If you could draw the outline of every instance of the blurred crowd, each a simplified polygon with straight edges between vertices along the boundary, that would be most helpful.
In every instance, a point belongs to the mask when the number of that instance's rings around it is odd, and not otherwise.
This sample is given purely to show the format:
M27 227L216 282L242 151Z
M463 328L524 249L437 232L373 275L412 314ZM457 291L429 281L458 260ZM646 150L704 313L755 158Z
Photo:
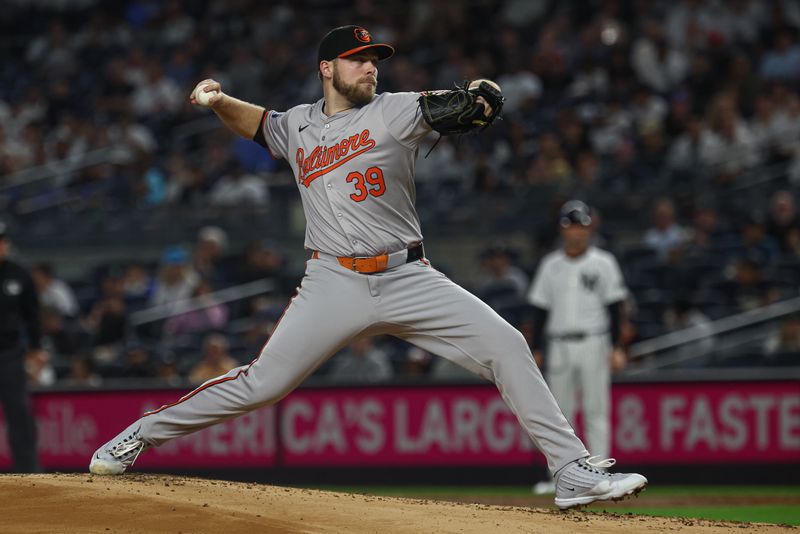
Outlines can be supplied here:
M800 4L791 0L716 0L576 2L501 0L396 3L354 2L310 3L134 0L129 2L65 2L60 13L44 2L13 2L0 19L8 47L0 77L0 177L38 164L52 173L54 186L70 190L74 197L98 199L125 207L170 204L234 206L268 204L270 174L286 169L254 144L224 135L205 136L187 143L181 126L206 114L191 107L187 96L198 80L213 76L233 95L277 110L321 97L315 62L317 41L330 26L355 20L369 28L377 40L393 43L399 53L378 69L381 92L447 88L466 79L491 76L501 84L507 97L503 122L479 137L441 145L419 164L418 181L431 187L452 181L469 190L499 192L552 183L574 194L600 189L629 193L648 186L697 181L722 188L750 170L772 163L786 163L795 179L800 178L800 102L797 91L800 80ZM103 164L82 166L94 149L113 149ZM20 199L7 191L5 200L12 210Z
M385 3L361 1L306 2L202 1L52 2L10 1L0 16L4 45L0 79L0 207L9 214L67 202L76 213L101 207L125 211L159 207L265 209L288 168L254 144L221 132L207 111L191 107L187 96L198 80L215 77L231 95L277 110L321 97L315 62L318 39L333 26L355 22L368 28L377 40L394 44L398 54L379 66L379 92L447 88L466 79L488 77L499 81L507 98L502 120L480 135L444 140L423 158L436 141L435 134L424 141L416 173L421 197L451 203L453 196L483 194L516 197L545 185L562 198L613 194L629 200L639 217L624 231L638 233L639 242L618 243L618 235L597 227L596 241L618 253L635 297L630 307L631 341L779 300L796 293L800 237L796 205L800 166L800 4L793 0L647 0L615 1L493 0ZM190 248L172 247L154 264L102 265L84 279L65 284L51 264L35 266L54 361L31 363L32 374L47 380L95 381L104 376L203 377L232 362L252 358L268 335L298 278L273 243L253 242L241 251L228 246L224 230L211 227ZM474 281L473 290L525 328L520 305L534 266L509 250L491 250L478 259L485 279ZM348 348L350 361L324 367L324 375L437 373L429 356L386 339ZM134 312L153 306L174 307L186 297L204 298L221 288L266 277L276 280L277 290L267 296L181 312L167 321L131 326ZM733 207L714 195L776 176L774 192ZM532 239L538 256L554 245L557 234L550 220ZM33 181L25 172L37 167L46 179ZM649 217L653 226L645 231L637 224Z
M278 244L267 240L249 242L243 251L231 250L226 232L217 226L202 227L192 247L173 246L165 250L158 262L115 262L97 267L92 275L68 283L60 279L50 263L35 263L31 273L41 301L44 344L50 359L29 361L31 380L38 384L98 385L104 379L153 379L176 385L187 379L196 385L255 358L272 333L303 274L285 258ZM632 291L626 306L623 345L691 327L708 327L712 320L754 310L800 294L800 217L792 193L783 189L774 194L765 215L743 218L737 226L725 225L711 206L699 208L692 222L684 226L677 222L675 205L667 198L657 200L652 211L652 223L637 246L627 247L622 258L626 284ZM316 372L318 378L338 382L375 382L393 379L470 379L471 375L452 364L392 337L354 341ZM459 281L522 331L529 343L534 339L527 297L536 265L524 260L515 248L501 243L488 246L474 260L478 266L476 279ZM797 365L800 361L800 314L792 314L768 326L767 335L718 361L709 358L715 342L713 335L682 347L694 365ZM614 249L613 240L602 231L600 212L594 211L593 245ZM219 289L242 288L259 280L267 285L252 294L244 292L224 298Z

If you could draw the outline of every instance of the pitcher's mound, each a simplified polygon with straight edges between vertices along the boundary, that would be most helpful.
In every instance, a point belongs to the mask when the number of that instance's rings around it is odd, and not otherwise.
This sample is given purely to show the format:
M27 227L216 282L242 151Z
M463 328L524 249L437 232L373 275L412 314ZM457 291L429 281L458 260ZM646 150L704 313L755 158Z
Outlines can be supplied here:
M276 533L458 533L462 534L513 533L640 532L727 533L741 532L742 524L675 520L645 517L621 517L583 512L568 512L520 507L506 507L369 496L180 477L130 474L118 477L99 477L86 474L42 475L0 475L0 532L5 533L172 533L216 533L229 534L263 532ZM758 532L786 531L779 527L749 525Z

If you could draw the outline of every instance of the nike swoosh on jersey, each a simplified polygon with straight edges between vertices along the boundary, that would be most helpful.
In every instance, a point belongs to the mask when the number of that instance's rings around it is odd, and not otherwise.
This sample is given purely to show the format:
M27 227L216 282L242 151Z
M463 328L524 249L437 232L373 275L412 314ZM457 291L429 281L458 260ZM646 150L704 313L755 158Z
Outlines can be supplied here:
M311 125L309 124L304 125L306 126L300 126L298 130L298 132L301 132L309 126Z

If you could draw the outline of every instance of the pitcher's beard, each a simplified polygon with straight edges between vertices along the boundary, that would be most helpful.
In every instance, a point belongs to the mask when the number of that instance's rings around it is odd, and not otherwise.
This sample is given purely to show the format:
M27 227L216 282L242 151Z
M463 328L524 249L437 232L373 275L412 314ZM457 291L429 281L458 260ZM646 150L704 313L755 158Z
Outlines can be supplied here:
M334 88L351 103L355 106L359 106L367 104L375 97L375 86L367 83L346 84L341 79L336 68L333 71L332 83Z

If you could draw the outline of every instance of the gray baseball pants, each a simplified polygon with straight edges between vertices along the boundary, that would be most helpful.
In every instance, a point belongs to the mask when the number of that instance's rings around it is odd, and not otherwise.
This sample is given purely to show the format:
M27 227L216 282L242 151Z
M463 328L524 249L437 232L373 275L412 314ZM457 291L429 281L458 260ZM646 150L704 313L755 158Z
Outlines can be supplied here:
M140 435L144 441L154 446L276 402L287 395L333 354L358 337L386 334L395 336L452 361L493 382L534 443L546 456L549 469L553 472L588 453L559 408L535 363L523 336L485 304L422 260L370 275L360 274L342 267L333 259L309 259L300 288L258 358L248 365L236 368L222 376L207 382L175 403L146 414L131 426L141 425Z

